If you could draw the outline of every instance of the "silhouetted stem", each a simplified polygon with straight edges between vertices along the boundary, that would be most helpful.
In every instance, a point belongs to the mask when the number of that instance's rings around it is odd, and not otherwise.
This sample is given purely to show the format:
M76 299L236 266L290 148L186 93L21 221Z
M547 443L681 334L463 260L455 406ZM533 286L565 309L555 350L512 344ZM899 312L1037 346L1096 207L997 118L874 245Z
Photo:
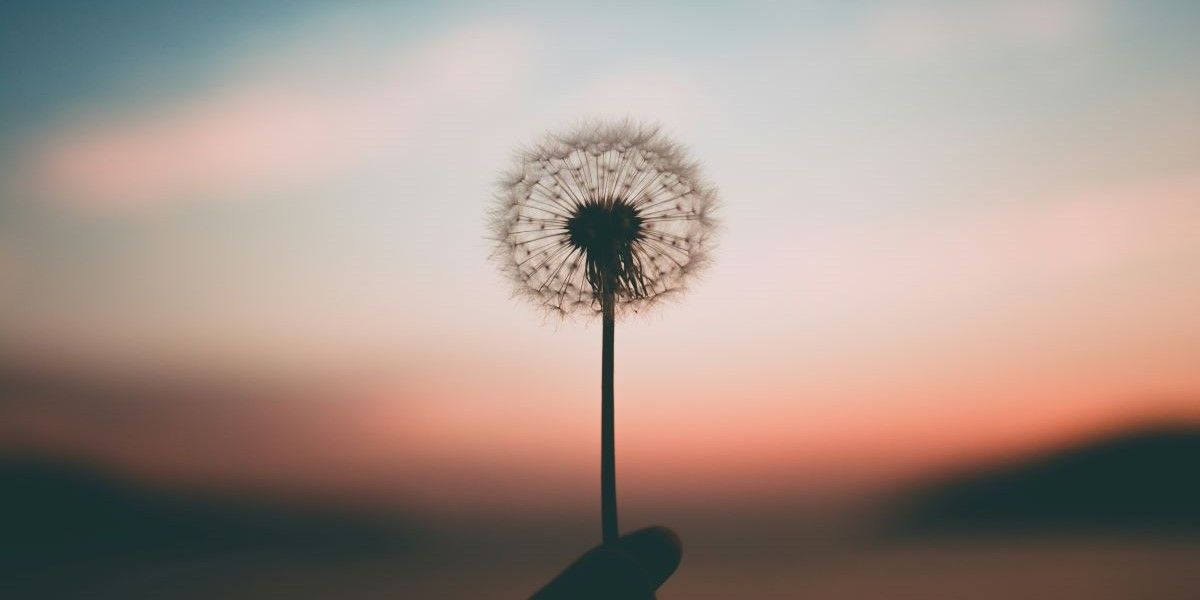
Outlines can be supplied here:
M605 545L615 544L619 536L618 529L615 467L613 366L614 360L614 333L615 325L613 296L610 292L602 301L603 319L602 346L601 473L601 498L603 541Z

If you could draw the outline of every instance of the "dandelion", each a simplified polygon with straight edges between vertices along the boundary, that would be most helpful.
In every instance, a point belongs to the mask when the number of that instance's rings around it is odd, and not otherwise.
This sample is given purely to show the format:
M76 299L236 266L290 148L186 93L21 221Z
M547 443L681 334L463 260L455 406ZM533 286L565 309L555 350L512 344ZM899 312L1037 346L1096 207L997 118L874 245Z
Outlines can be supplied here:
M681 292L691 276L706 264L714 226L712 215L717 191L702 180L697 167L679 145L666 138L659 129L622 122L587 125L564 135L548 135L541 143L517 153L515 168L502 178L493 214L493 232L497 245L495 255L519 292L556 316L602 316L601 506L604 543L614 543L618 537L614 456L613 347L616 315L640 311Z

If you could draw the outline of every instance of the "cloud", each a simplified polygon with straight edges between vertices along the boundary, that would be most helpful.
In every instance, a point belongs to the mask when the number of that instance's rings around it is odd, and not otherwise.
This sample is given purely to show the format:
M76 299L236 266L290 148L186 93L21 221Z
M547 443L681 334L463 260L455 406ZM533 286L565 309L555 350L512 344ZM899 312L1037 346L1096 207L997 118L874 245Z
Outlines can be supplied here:
M1062 316L1080 312L1077 298L1057 296L1083 283L1119 274L1149 263L1176 261L1200 251L1200 244L1188 229L1200 219L1200 206L1194 200L1200 192L1200 177L1161 178L1045 195L1027 202L1013 202L987 209L959 210L895 221L842 224L818 223L800 233L786 251L798 264L789 283L798 287L781 293L802 295L820 313L846 315L846 323L867 323L873 319L912 320L929 311L957 310L982 325L995 319L979 317L986 304L1005 302L1015 290L1024 290L1024 300L1057 303ZM764 272L744 275L767 278L771 267L763 266ZM1144 299L1152 304L1153 294Z
M922 3L888 4L869 16L867 28L867 49L882 58L907 62L934 61L975 54L992 49L1009 50L1024 48L1052 48L1086 42L1102 30L1103 13L1098 4L1074 0L1015 0L1008 2L980 3Z
M500 22L460 27L424 42L401 47L357 48L358 54L338 49L336 34L325 41L328 51L318 64L309 62L323 42L306 40L302 51L284 52L276 61L247 56L253 63L184 98L137 110L100 110L83 119L67 123L38 143L33 169L35 189L69 205L119 209L189 198L216 196L241 197L258 193L302 188L384 158L397 158L421 148L443 123L481 122L493 118L519 92L530 66L530 37L523 31Z

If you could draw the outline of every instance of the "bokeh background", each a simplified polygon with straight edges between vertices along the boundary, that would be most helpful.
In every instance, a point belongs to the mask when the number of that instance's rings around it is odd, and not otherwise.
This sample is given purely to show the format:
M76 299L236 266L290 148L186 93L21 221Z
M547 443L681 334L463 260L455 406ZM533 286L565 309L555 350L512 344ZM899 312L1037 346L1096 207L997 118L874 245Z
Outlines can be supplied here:
M689 147L724 195L718 260L683 301L621 323L617 336L617 454L623 528L663 523L682 534L686 557L660 598L1196 598L1200 552L1200 120L1200 4L1183 1L1062 0L749 3L410 3L11 1L0 12L0 434L5 580L11 597L522 598L598 539L598 324L557 322L516 300L489 260L485 210L515 147L590 116L657 121Z

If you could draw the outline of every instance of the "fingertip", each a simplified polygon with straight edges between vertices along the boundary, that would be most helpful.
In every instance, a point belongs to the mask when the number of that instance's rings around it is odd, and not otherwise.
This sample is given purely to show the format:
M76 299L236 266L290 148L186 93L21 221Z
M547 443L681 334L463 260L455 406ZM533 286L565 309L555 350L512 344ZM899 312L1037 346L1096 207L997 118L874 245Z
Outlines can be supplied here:
M645 572L649 582L657 589L674 573L680 563L682 555L682 544L678 535L671 529L661 526L652 526L623 536L618 542L620 549L632 558Z
M637 559L623 549L606 546L599 546L587 552L539 591L532 596L531 600L653 600L655 587L651 587L651 577Z

